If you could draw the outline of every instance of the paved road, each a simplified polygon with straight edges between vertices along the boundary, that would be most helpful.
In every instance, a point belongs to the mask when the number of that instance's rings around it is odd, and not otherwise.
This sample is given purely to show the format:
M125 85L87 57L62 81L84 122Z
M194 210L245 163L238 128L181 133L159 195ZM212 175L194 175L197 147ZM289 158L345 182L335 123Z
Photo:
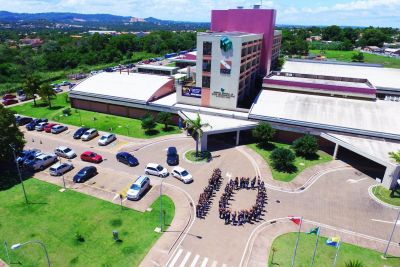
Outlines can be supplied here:
M56 135L34 132L26 132L27 147L38 148L44 151L51 151L59 145L67 145L76 151L78 155L82 152L89 149L101 154L105 160L98 165L99 175L86 182L116 194L125 190L137 176L143 174L144 166L151 161L165 165L165 151L168 146L176 146L181 156L181 166L189 170L195 179L192 184L185 185L173 178L168 177L165 182L179 187L189 194L193 200L197 201L199 194L206 185L213 169L218 167L222 169L224 180L223 188L230 177L243 176L255 177L256 171L250 159L237 148L221 150L213 153L213 159L210 163L198 164L189 163L183 159L184 152L193 148L195 142L190 138L178 138L146 145L138 144L133 140L121 137L115 142L105 147L99 147L95 140L84 142L72 139L73 127L71 131ZM382 206L369 198L367 188L375 183L374 180L352 169L344 169L325 174L309 188L301 193L294 194L271 190L267 191L269 198L264 221L291 215L301 215L310 220L386 240L396 214L396 210ZM206 219L196 219L194 223L183 240L177 244L168 257L163 259L153 259L153 261L164 264L168 261L168 266L239 266L248 239L257 226L263 222L240 226L224 225L222 220L218 218L218 200L223 191L219 191L214 198L213 205ZM141 161L139 166L131 168L117 162L114 155L122 149L126 149L134 154ZM232 203L234 209L240 209L252 204L255 198L255 192L251 190L237 192L234 197L237 201ZM77 168L65 176L69 179L80 167L88 165L77 158L71 161ZM157 194L151 192L140 201L150 202L147 197L155 198ZM152 184L158 185L161 179L157 177L151 177ZM400 241L400 231L397 231L394 240ZM46 175L44 172L37 175Z

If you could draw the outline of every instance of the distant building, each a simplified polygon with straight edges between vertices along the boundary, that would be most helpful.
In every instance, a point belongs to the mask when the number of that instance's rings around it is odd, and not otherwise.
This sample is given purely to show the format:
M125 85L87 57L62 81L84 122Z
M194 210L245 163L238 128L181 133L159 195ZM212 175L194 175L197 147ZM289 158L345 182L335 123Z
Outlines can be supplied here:
M141 18L133 17L130 19L130 23L145 22L146 22L144 18Z
M367 46L363 48L364 51L377 53L381 53L382 51L382 49L376 46Z
M25 38L20 40L20 44L25 45L27 45L33 47L37 47L41 45L42 43L43 45L43 40L39 38Z
M89 30L88 33L92 35L97 33L101 35L117 35L118 33L117 31L113 31L101 30Z
M400 56L400 48L386 48L385 50L384 48L384 53L388 55L399 56Z

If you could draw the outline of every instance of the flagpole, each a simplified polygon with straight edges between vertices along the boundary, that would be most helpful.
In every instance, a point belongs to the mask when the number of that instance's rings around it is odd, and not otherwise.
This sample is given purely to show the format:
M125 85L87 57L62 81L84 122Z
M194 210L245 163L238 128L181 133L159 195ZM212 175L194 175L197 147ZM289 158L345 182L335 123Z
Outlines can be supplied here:
M320 229L321 228L318 228L316 240L316 242L313 254L312 261L310 267L311 267L313 266L316 253L319 239Z
M292 259L292 265L290 266L294 267L296 254L298 246L300 235L303 219L303 217L300 217L300 221L297 237L294 253Z
M333 267L336 267L336 264L339 251L341 242L339 241L338 240L337 248L333 264Z

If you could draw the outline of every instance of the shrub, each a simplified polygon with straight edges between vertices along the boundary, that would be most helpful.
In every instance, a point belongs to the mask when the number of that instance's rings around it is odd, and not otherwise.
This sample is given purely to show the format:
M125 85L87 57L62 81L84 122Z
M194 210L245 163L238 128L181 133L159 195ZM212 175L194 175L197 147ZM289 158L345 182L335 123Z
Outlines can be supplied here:
M67 108L63 110L64 117L65 116L70 116L71 114L71 109L69 108Z
M292 147L298 155L306 156L310 156L314 155L318 151L319 147L317 140L314 136L310 135L306 135L302 137L297 139L293 142Z
M158 113L157 117L157 121L162 124L164 124L164 130L167 130L169 126L170 123L171 125L171 120L172 116L171 113L165 112L161 112L159 113Z
M141 125L142 129L143 129L147 132L153 130L156 126L155 120L154 119L152 115L148 113L142 119Z
M290 149L282 148L276 148L271 152L270 157L271 162L272 160L272 165L276 170L289 172L293 171L294 167L295 155Z
M268 123L266 122L262 122L258 124L252 132L253 137L256 138L256 139L258 143L261 147L265 147L268 146L269 141L271 141L276 132L275 129Z
M364 267L363 263L357 260L351 260L345 263L345 267Z
M75 236L76 240L82 243L83 242L85 242L85 237L84 239L83 235L78 232L76 232Z

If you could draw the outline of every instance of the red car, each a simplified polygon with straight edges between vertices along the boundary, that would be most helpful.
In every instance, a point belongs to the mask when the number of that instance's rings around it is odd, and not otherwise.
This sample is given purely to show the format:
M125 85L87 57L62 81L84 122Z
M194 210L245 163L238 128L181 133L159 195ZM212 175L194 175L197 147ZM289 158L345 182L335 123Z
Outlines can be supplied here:
M54 123L49 123L44 127L44 131L47 133L50 133L53 126L59 125Z
M3 96L3 100L17 99L16 98L16 96L11 94L6 94Z
M5 99L7 100L3 100L2 103L5 107L6 106L18 103L18 100L16 99Z
M87 151L83 153L82 153L80 157L82 161L85 161L94 163L98 163L102 162L102 156L91 151Z

